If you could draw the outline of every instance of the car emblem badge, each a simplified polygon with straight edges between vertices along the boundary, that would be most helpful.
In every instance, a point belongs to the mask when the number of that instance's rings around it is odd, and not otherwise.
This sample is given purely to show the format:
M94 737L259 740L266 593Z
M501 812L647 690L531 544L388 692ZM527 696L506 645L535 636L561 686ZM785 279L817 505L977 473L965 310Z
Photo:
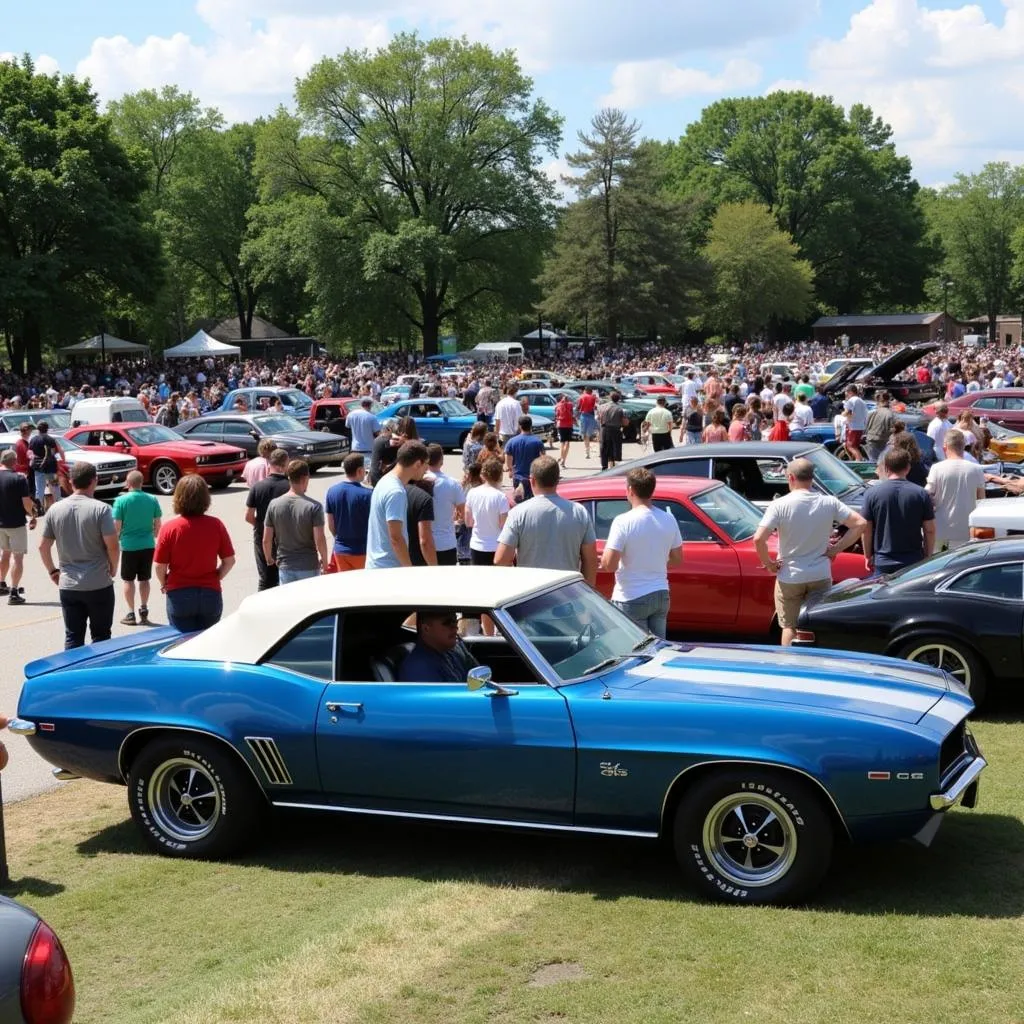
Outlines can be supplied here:
M625 777L629 775L628 770L621 767L620 763L601 762L600 767L601 775L607 777Z

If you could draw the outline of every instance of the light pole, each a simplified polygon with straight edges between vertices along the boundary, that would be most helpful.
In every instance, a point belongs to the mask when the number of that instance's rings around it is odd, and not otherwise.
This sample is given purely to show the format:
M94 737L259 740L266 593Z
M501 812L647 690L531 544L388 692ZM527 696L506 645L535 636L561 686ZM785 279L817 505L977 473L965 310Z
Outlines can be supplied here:
M946 323L948 319L948 290L956 283L950 280L943 280L942 284L943 294L943 306L944 322L943 327L945 333Z

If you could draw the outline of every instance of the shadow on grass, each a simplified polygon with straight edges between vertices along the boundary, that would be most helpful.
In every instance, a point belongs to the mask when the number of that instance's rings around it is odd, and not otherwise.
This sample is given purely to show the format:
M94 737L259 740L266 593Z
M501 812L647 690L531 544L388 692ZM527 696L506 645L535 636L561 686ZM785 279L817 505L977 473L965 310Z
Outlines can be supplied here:
M32 877L12 878L7 885L0 885L0 895L11 897L25 896L46 897L57 895L65 891L64 885Z
M309 812L278 811L268 820L267 840L235 862L283 872L308 872L379 877L413 877L428 881L457 880L486 884L588 893L598 900L641 899L692 901L700 898L686 887L667 844L606 837L569 836L482 829ZM949 815L930 850L911 843L837 848L832 868L811 905L816 909L855 914L890 912L922 916L1017 917L1024 913L1024 878L1012 866L1024 862L1024 824L1010 816L956 811ZM132 822L128 821L106 828L78 845L82 855L149 853Z

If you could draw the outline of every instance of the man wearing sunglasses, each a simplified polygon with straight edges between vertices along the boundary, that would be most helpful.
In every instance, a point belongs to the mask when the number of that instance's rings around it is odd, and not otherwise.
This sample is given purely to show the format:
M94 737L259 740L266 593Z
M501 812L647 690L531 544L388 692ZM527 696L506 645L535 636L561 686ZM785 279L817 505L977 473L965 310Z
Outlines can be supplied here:
M458 617L453 611L439 610L428 610L417 612L417 640L415 646L402 662L398 672L399 682L450 682L465 683L469 669L479 664L458 635Z

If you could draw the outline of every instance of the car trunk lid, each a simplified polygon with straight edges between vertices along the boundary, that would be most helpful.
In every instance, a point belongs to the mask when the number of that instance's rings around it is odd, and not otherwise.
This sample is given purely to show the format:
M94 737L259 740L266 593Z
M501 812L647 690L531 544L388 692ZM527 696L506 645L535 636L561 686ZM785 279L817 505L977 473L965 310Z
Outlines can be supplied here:
M148 647L181 638L182 634L171 626L153 628L134 634L56 653L33 661L25 665L24 676L29 679L89 662L95 662L137 647Z

